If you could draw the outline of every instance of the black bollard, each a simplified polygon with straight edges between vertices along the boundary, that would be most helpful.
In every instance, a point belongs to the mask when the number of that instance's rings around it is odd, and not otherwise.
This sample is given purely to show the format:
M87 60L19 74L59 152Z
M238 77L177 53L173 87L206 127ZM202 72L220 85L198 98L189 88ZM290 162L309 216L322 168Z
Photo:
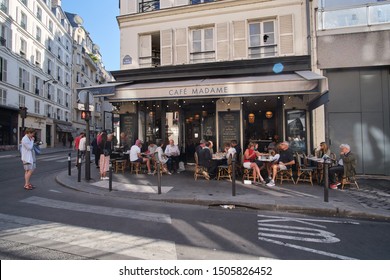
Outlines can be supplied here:
M71 176L71 153L69 153L68 156L68 175Z
M329 164L330 162L326 159L325 158L323 166L324 170L323 169L324 177L324 202L328 202L329 201L328 197L329 197Z
M110 160L109 167L109 190L111 193L112 189L112 182L113 170L112 163Z
M236 196L236 168L235 159L235 155L233 155L232 160L232 196Z
M78 157L78 162L77 166L78 170L78 182L81 182L81 163L82 165L81 161L81 157Z
M160 163L158 155L158 152L155 152L154 157L156 162L157 168L157 172L158 188L158 194L161 194L161 170Z

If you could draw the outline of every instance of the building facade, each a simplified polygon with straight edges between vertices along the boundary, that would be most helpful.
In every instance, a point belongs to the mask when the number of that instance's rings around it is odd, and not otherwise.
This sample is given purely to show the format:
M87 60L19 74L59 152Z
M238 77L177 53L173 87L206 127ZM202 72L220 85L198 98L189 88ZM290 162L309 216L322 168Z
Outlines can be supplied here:
M244 146L250 141L257 141L263 150L275 135L290 141L294 150L306 152L312 144L312 111L319 107L321 94L326 90L326 78L311 71L311 46L308 2L284 0L274 1L249 0L235 1L230 0L210 1L176 0L146 1L120 1L120 14L117 18L121 36L121 70L111 72L116 80L111 90L107 89L95 92L106 96L119 109L121 130L130 136L132 143L137 137L148 143L160 138L166 141L172 138L180 145L188 160L192 160L194 148L202 138L214 141L216 150L222 149L224 143L234 139Z
M366 0L334 1L324 0L322 1L313 1L314 35L316 37L315 56L313 60L318 62L313 66L321 70L328 79L329 83L328 101L323 109L326 113L326 130L327 140L331 145L332 150L338 152L338 146L342 143L349 143L358 158L357 172L367 174L390 175L390 51L390 1L370 1Z
M73 48L73 74L72 85L73 93L72 112L72 121L74 130L76 135L85 130L85 121L81 117L81 113L85 107L80 107L81 103L78 94L77 89L97 85L104 84L113 80L111 73L105 69L102 59L99 46L94 43L88 31L83 26L83 20L81 16L67 12L66 14L72 26ZM95 97L89 101L93 109L90 121L90 129L93 136L96 131L106 130L109 132L113 131L112 105L102 97Z
M61 8L53 1L40 1L22 0L18 1L0 0L0 8L1 45L0 50L1 73L0 90L0 112L1 116L0 133L0 148L5 149L15 149L22 136L23 127L34 127L37 131L37 136L44 143L43 147L49 147L62 143L62 139L71 133L71 89L70 85L72 61L72 40L70 34L70 26ZM20 108L27 108L27 115L21 114Z

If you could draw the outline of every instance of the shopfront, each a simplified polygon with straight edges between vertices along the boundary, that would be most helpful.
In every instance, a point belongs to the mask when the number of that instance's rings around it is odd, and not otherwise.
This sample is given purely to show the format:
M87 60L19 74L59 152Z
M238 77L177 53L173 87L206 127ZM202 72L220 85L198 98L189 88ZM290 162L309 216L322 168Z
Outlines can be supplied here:
M145 143L145 148L151 142L162 139L167 143L169 139L173 139L180 146L188 161L192 161L193 152L201 139L214 141L214 151L222 150L225 143L235 139L244 149L249 141L257 141L261 150L265 150L274 135L279 135L280 140L289 140L294 150L307 152L309 141L309 115L308 110L310 102L321 96L321 81L325 78L310 71L295 71L284 74L276 75L242 76L194 79L166 80L162 77L157 81L128 81L126 84L122 81L111 85L79 89L90 91L96 96L104 96L116 107L120 117L120 131L126 133L132 144L137 139L142 139ZM107 91L108 86L111 90Z

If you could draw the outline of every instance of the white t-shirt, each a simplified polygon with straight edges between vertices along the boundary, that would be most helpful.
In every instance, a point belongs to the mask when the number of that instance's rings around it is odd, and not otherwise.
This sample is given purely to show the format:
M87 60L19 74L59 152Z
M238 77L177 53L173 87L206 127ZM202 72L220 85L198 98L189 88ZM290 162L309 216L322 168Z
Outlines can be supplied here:
M229 156L232 156L232 159L236 153L236 149L234 147L230 147L227 152L226 157L227 158L229 158Z
M79 150L81 151L85 151L86 149L86 137L82 137L79 142Z
M159 161L163 163L164 165L168 160L168 158L164 155L163 150L161 147L158 147L156 150L157 153L158 151L158 155Z
M141 153L141 150L139 146L135 145L133 145L130 150L130 161L137 161L139 157L138 156L139 153Z

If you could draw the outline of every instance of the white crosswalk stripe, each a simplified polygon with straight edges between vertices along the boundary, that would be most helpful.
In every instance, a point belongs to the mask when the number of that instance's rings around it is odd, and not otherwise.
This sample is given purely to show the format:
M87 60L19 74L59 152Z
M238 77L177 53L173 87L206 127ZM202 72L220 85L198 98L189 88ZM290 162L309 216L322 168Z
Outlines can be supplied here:
M167 241L128 234L118 233L110 231L92 229L79 226L75 226L30 218L4 214L0 214L0 238L11 241L22 241L27 244L46 247L74 254L78 254L96 259L109 258L116 255L130 258L151 260L164 259L168 259L173 260L177 259L176 248L175 243Z
M109 216L121 217L146 221L154 222L171 224L171 219L169 215L163 214L159 214L150 212L125 209L108 207L83 204L50 199L34 196L28 198L20 201L22 202L41 206L46 207L76 211L88 213L91 213Z

